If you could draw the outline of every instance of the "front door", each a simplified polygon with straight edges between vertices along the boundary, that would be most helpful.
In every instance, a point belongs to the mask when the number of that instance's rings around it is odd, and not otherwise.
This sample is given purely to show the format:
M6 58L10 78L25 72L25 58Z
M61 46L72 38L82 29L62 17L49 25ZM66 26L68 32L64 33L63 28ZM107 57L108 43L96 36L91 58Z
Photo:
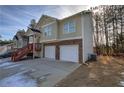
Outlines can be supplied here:
M29 36L29 44L33 43L33 36Z

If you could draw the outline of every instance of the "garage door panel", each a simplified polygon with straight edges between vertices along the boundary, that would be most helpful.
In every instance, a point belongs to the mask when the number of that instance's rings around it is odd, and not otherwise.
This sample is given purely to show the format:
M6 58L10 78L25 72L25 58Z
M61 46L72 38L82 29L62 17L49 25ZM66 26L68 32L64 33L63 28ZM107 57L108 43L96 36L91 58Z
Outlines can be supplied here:
M45 46L45 57L48 58L54 58L55 60L55 46Z
M64 46L60 46L60 60L70 61L74 62L78 62L79 61L78 52L78 45L62 45Z

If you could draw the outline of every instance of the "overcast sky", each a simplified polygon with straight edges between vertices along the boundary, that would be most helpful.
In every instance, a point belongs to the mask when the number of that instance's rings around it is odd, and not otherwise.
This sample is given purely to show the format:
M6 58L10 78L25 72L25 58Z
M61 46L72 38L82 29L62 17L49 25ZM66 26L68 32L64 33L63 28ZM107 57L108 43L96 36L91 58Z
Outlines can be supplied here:
M40 6L35 5L31 6L0 6L0 34L2 37L2 39L12 39L14 35L15 35L19 28L20 29L24 29L26 30L28 25L29 25L31 19L36 19L37 22L41 16L44 14L55 17L60 19L71 15L81 11L85 10L90 6L76 6L78 5L74 6L70 5L72 6Z

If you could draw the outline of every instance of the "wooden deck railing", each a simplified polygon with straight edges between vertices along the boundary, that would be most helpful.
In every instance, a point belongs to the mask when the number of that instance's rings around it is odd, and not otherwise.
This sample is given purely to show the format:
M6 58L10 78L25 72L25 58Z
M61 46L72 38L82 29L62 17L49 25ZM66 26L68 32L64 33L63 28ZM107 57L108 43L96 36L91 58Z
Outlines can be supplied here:
M11 59L13 61L17 61L29 53L33 53L33 51L41 51L41 44L39 43L31 43L33 44L28 44L28 45L24 47L19 49L12 54Z

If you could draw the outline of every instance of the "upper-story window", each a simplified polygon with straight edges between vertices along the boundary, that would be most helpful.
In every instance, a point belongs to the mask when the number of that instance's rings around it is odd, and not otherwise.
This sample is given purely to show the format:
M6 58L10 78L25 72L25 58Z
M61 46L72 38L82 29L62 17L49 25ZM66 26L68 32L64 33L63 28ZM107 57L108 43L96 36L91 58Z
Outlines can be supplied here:
M44 30L44 36L51 36L52 34L52 27L51 26L47 26L43 28Z
M64 32L67 33L75 32L76 31L75 26L75 22L73 21L68 21L70 22L66 22L64 25Z

